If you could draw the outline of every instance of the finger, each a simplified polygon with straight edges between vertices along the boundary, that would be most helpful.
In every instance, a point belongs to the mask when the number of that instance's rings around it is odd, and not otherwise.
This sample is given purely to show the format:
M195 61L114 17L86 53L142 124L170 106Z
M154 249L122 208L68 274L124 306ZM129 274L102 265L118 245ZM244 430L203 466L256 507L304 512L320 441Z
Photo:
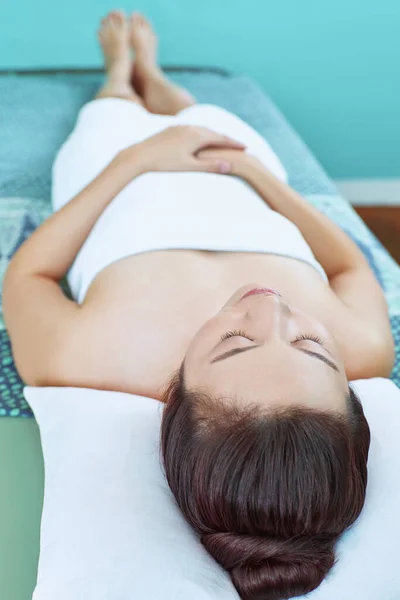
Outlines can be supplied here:
M217 173L222 174L228 174L232 171L232 166L230 162L226 160L220 159L202 159L200 158L193 161L194 170L205 172Z
M239 141L229 137L230 136L222 136L222 143L226 143L225 142L231 145L231 147L237 148L238 149L243 148L241 149L246 149L247 147L248 146Z
M201 147L198 151L203 151L208 149L212 150L213 149L219 149L234 150L243 152L248 148L240 144L226 141L214 141L206 144Z
M238 149L246 149L247 147L245 144L228 136L222 135L209 129L203 128L202 142L207 142L207 146L226 147Z

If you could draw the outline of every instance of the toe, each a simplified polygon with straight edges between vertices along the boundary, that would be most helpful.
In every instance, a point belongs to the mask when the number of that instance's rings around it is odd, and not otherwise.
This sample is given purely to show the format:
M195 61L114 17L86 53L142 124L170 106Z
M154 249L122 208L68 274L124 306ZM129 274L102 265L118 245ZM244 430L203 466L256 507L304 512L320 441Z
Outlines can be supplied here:
M133 46L138 42L138 38L136 34L140 31L142 26L141 23L141 17L140 13L137 12L133 12L130 18L130 30L131 42Z
M134 14L135 13L131 14L128 20L128 25L130 37L131 44L135 43L134 42L134 38L135 22Z
M131 23L133 27L139 25L140 21L140 13L137 12L133 12L131 16Z
M118 10L119 11L113 11L110 15L110 20L113 25L118 27L122 26L125 20L125 16L123 12Z
M105 17L102 21L102 28L103 30L108 28L111 26L112 22L112 18L111 14L109 14L105 16Z
M145 20L145 17L139 12L135 12L134 15L135 21L137 26L142 26Z

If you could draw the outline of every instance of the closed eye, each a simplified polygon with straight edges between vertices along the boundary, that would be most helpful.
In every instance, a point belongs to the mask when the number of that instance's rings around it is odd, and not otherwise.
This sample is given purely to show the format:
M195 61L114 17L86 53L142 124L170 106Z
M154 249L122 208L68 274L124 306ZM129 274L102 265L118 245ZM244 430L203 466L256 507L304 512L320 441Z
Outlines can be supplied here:
M294 339L292 343L294 343L298 341L306 340L310 340L322 346L324 346L324 344L322 340L319 336L311 334L300 334Z
M226 339L233 337L242 337L254 342L254 338L251 337L241 330L233 330L227 332L222 335L221 336L221 341L223 341Z
M339 372L339 370L336 364L325 356L321 354L298 346L293 346L296 350L315 358L323 362L329 366L336 371ZM292 343L293 345L296 342L304 340L310 340L323 347L324 347L324 343L320 337L312 334L301 334L295 338ZM327 352L331 353L326 349Z
M301 352L324 363L334 370L339 372L339 370L335 363L322 354L294 345L293 348L297 351ZM229 350L219 355L211 360L211 364L215 363L250 350L260 347L257 343L251 346L240 347ZM313 341L323 347L323 341L317 336L305 334L301 334L291 342L293 343L304 340L309 340ZM252 341L255 339L250 338L244 331L230 331L222 335L220 340L224 340L230 337L243 337Z

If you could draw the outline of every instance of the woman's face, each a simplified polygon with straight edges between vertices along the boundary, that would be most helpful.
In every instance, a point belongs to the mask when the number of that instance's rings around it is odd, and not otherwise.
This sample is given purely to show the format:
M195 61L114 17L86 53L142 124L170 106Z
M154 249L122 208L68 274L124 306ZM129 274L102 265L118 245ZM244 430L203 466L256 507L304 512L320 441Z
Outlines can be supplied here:
M334 338L319 321L286 303L283 297L259 284L249 284L237 290L220 311L197 332L188 349L185 359L185 383L189 389L200 388L215 397L235 398L239 403L263 405L268 408L296 405L312 408L345 412L348 385L343 362Z

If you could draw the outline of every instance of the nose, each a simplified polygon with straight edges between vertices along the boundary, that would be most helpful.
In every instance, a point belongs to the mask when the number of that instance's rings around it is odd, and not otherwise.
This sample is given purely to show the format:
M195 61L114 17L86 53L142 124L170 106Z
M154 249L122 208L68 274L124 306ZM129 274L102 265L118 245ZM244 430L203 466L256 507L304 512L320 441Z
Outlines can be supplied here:
M264 341L275 338L286 339L292 315L292 311L289 305L281 297L274 295L265 296L250 304L246 312L246 317L255 329L259 332L260 338Z

